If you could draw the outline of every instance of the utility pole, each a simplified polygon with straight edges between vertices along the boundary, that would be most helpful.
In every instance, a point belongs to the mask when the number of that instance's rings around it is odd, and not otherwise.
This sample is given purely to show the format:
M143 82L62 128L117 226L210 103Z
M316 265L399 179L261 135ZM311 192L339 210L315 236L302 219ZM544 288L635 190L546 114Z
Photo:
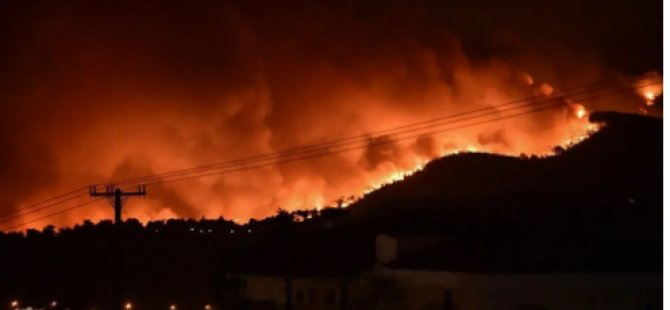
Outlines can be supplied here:
M122 208L130 196L145 196L146 192L146 188L144 185L138 186L137 191L123 191L119 188L115 188L112 184L105 187L105 192L97 192L97 186L89 186L89 193L91 197L105 197L114 208L114 217L115 235L112 255L114 264L113 269L112 281L113 291L113 310L122 310L123 298L121 280L121 273L123 269L121 240L122 226Z
M91 197L104 197L108 199L112 205L114 209L115 215L115 223L118 227L122 222L121 214L123 206L127 200L131 196L145 196L146 192L146 187L143 185L138 186L138 190L133 192L126 191L116 188L112 185L105 186L106 192L97 192L97 186L89 186L89 192Z

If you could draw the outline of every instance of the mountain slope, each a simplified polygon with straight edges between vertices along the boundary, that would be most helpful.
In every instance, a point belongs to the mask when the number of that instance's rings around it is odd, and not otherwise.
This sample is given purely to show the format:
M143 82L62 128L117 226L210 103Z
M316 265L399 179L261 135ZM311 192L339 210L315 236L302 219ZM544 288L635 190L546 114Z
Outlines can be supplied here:
M487 154L463 154L442 158L431 163L423 170L404 181L390 185L370 195L352 207L352 212L357 216L387 215L394 212L407 213L435 212L448 215L519 218L539 220L557 216L587 219L606 217L611 213L634 210L660 215L662 198L662 120L638 116L613 113L596 113L591 116L593 120L606 125L589 139L555 157L525 159Z

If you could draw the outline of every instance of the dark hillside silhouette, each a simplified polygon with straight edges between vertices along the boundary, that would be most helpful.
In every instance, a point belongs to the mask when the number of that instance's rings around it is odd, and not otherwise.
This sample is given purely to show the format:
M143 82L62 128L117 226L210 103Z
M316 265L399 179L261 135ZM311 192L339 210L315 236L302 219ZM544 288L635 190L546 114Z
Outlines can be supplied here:
M223 218L210 220L177 219L143 225L136 220L127 220L123 225L124 296L140 309L166 309L170 303L180 304L180 309L202 309L204 304L223 305L225 274L233 272L264 273L285 275L351 275L370 267L374 258L374 237L382 233L407 236L444 236L444 242L409 257L400 258L395 264L428 268L448 266L449 270L501 272L592 272L661 271L662 262L662 170L662 120L644 117L611 113L596 113L590 117L606 126L591 138L553 158L516 158L485 154L464 154L442 158L431 163L424 170L401 182L387 186L345 209L307 210L292 212L279 210L275 216L241 225ZM55 298L72 309L104 309L110 299L111 252L114 228L111 221L87 222L72 228L31 230L26 233L0 233L0 301L16 299L35 305L45 305Z
M569 218L594 220L623 212L629 212L659 216L662 196L662 132L662 121L658 119L613 113L594 113L591 120L606 124L604 128L586 141L566 151L559 156L546 158L520 158L486 154L465 154L447 157L432 162L422 171L402 182L390 185L376 192L357 204L352 210L354 214L363 217L398 212L426 210L443 214L481 216L558 221Z

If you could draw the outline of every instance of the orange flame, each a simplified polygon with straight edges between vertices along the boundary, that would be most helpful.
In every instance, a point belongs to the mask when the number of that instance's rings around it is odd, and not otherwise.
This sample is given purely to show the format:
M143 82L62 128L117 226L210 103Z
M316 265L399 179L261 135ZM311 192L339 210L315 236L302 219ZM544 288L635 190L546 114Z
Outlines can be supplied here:
M579 119L581 119L588 115L588 113L586 109L583 105L579 104L572 104L572 106L575 112L575 116Z
M653 73L646 74L645 77L639 80L635 84L635 86L638 87L637 93L645 100L645 104L648 108L655 104L655 99L662 94L663 88L662 82L662 78L657 72L651 72ZM646 109L642 110L646 112Z
M402 181L415 174L421 171L426 167L427 160L417 164L413 167L405 170L398 170L394 171L385 177L380 181L375 183L364 191L362 195L355 199L342 204L343 207L346 207L375 191L392 184ZM570 137L558 145L563 149L567 150L586 140L601 129L601 125L594 123L586 123L581 125L578 133ZM441 157L451 156L466 153L479 152L479 147L471 145L463 149L455 149L444 153ZM588 114L585 107L580 104L573 104L577 118L581 119ZM552 148L539 154L540 157L547 157L560 155Z

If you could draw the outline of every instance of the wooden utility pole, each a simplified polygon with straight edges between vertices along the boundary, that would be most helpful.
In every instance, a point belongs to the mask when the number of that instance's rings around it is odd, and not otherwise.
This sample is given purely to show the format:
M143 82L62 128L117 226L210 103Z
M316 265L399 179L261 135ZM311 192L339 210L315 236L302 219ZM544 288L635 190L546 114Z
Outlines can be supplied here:
M146 187L142 185L138 186L137 191L131 192L127 191L123 191L119 188L115 188L112 184L105 187L105 192L97 192L97 186L90 186L89 191L91 197L104 197L108 199L112 205L114 209L115 213L115 224L119 226L122 222L121 214L123 206L127 200L131 196L145 196L146 192Z
M91 197L104 197L112 204L114 211L115 237L113 252L113 262L114 262L112 279L113 293L113 310L122 310L123 302L123 297L121 279L121 275L123 268L122 258L123 258L121 242L122 224L122 210L123 206L130 196L145 196L146 192L145 186L138 186L137 191L123 191L119 188L115 188L112 184L105 187L105 192L97 192L97 186L90 186L89 193Z

